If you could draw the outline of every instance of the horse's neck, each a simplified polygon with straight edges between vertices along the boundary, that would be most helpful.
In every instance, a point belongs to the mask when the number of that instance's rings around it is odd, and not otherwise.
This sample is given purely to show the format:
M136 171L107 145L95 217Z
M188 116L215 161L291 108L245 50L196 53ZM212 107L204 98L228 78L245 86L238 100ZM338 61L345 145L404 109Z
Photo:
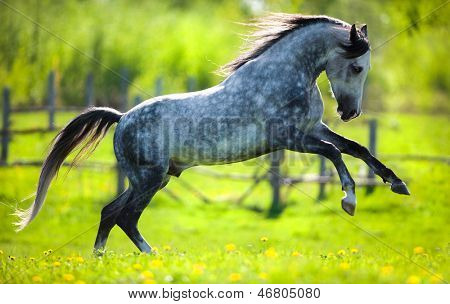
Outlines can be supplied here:
M310 92L315 89L316 79L325 68L330 49L333 48L332 30L328 24L315 24L296 30L282 38L257 58L249 62L237 70L232 77L233 86L237 86L241 85L244 90L249 91L249 79L255 79L253 87L260 94L265 92L271 96L280 94L288 97L293 94L297 94L301 91Z
M274 45L274 48L269 50L268 55L280 58L284 66L290 66L295 67L299 74L303 74L304 81L308 82L309 87L314 87L316 79L325 68L331 50L336 47L336 41L333 37L333 29L331 25L326 23L319 23L298 29L289 34ZM280 68L284 68L281 64ZM288 78L290 75L286 75Z

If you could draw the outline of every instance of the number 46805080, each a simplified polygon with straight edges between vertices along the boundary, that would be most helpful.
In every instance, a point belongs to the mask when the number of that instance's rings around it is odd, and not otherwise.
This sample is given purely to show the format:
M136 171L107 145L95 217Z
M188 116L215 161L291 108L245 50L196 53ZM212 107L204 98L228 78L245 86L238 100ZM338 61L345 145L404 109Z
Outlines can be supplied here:
M259 292L258 291L258 296L262 298L320 298L320 288L261 288Z

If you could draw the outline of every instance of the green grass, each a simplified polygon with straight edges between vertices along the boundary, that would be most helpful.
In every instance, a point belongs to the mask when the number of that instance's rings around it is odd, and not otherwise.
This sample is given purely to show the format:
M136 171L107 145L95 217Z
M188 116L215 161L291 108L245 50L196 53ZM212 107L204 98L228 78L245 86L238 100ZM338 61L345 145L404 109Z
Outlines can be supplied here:
M363 188L357 188L358 204L356 217L349 217L340 208L341 189L339 185L327 185L327 197L320 205L314 201L319 187L314 184L299 184L284 197L287 207L278 219L268 219L265 212L259 213L235 204L234 200L249 186L249 182L212 179L189 169L180 177L199 189L213 201L207 205L173 179L167 187L182 199L179 203L163 192L158 193L141 218L140 225L141 232L158 251L156 255L140 255L120 229L114 227L109 240L107 254L101 258L93 256L92 251L101 208L115 196L116 182L115 172L111 170L73 169L66 175L65 169L51 187L44 208L34 222L21 233L13 232L11 211L15 205L27 206L32 200L19 201L34 192L39 172L39 168L9 167L0 169L0 251L0 283L27 283L32 282L55 283L131 283L225 283L230 282L253 283L442 283L433 273L446 281L449 275L448 254L449 250L448 225L450 216L448 207L449 169L447 164L430 162L389 160L388 154L450 155L448 119L444 117L412 116L391 114L380 117L378 149L381 159L407 181L412 195L408 197L396 195L386 187L377 187L372 195L366 195ZM13 139L10 159L42 159L52 134L17 136ZM367 139L367 127L363 119L347 124L336 124L334 129L365 144ZM265 182L244 202L244 207L257 207L267 210L270 203L270 189ZM282 169L293 175L303 171L316 172L318 164L314 157L297 158ZM45 125L45 114L17 114L12 121L15 128L25 128ZM103 160L113 162L112 130L90 160ZM212 169L229 172L253 172L258 164L257 160L244 163L217 167ZM344 157L354 177L364 168L362 162ZM58 117L58 125L62 124L72 116L64 114Z

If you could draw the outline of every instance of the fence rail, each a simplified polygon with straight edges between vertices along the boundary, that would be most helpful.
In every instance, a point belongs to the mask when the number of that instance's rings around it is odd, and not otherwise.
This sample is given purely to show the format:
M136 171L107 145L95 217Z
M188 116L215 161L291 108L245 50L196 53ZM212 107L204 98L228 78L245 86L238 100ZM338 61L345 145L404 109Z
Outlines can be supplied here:
M52 70L48 76L47 93L45 99L46 105L23 107L11 107L11 93L8 87L3 88L3 96L2 117L0 166L21 166L42 167L42 161L22 160L8 161L9 155L9 145L13 135L21 135L52 132L60 128L55 123L55 117L58 112L73 111L79 111L95 105L94 90L94 76L91 72L86 76L85 89L85 107L73 106L56 107L57 93L55 79L55 74ZM281 212L285 206L281 194L283 186L289 187L299 183L317 183L319 187L318 200L326 198L326 184L340 183L338 178L327 170L327 163L324 157L318 157L319 163L318 174L304 174L293 176L284 176L280 169L285 156L284 149L272 153L266 158L269 162L267 170L261 173L259 167L253 174L231 173L224 173L201 167L193 168L197 173L220 179L229 179L247 181L253 181L248 189L235 201L240 205L262 181L268 181L272 191L272 201L268 214L275 215ZM48 111L48 126L28 129L11 129L11 117L12 113L36 112L37 111ZM116 163L88 161L77 165L78 167L87 168L110 169L117 170L117 193L125 191L125 176ZM404 155L380 155L381 158L442 162L450 165L450 156ZM120 110L124 112L128 110L129 105L128 94L127 69L121 69L122 74L119 91L120 95ZM377 155L377 133L378 125L376 119L371 119L368 124L369 150L373 155ZM376 186L383 184L375 179L375 175L372 170L368 170L367 175L356 179L356 185L365 187L370 194ZM179 179L179 184L206 203L210 203L212 200L184 180ZM163 90L163 79L159 76L155 82L155 96L161 95ZM194 91L196 87L196 80L189 76L186 83L188 91ZM170 190L163 190L174 199L180 201L179 197ZM141 102L142 98L136 95L132 101L135 105ZM62 166L70 166L70 163L66 162Z
M17 113L24 113L35 112L44 111L49 112L50 110L50 106L48 105L44 105L42 106L34 106L20 107L12 108L11 107L10 112ZM54 112L67 112L80 111L86 109L86 107L76 106L69 106L59 107L55 106Z

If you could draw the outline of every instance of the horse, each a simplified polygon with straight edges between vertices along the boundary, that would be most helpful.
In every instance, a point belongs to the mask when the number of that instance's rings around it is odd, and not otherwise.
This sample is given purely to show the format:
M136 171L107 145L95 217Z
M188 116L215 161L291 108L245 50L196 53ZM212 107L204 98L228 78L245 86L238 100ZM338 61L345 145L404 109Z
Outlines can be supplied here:
M17 210L17 230L21 230L33 220L43 205L49 186L67 156L75 149L79 150L75 161L93 151L110 127L117 122L114 135L114 151L120 168L129 180L128 188L102 209L100 222L94 248L95 252L105 250L107 240L112 228L117 225L121 228L141 252L152 252L151 248L138 230L138 219L157 191L166 186L172 176L179 177L183 171L194 166L223 164L247 160L282 149L298 152L322 155L333 163L338 173L345 196L341 200L342 209L353 217L356 207L355 184L342 158L342 153L361 159L396 193L410 195L407 186L394 172L379 161L363 146L332 131L322 120L324 107L317 81L318 75L325 71L331 86L332 93L337 102L337 113L345 123L361 115L363 88L370 66L371 53L367 25L358 26L327 16L313 16L277 13L262 17L254 23L258 30L252 34L247 50L222 68L227 78L215 86L195 92L158 96L145 101L123 114L109 107L90 107L71 121L58 133L41 169L35 200L27 210Z

